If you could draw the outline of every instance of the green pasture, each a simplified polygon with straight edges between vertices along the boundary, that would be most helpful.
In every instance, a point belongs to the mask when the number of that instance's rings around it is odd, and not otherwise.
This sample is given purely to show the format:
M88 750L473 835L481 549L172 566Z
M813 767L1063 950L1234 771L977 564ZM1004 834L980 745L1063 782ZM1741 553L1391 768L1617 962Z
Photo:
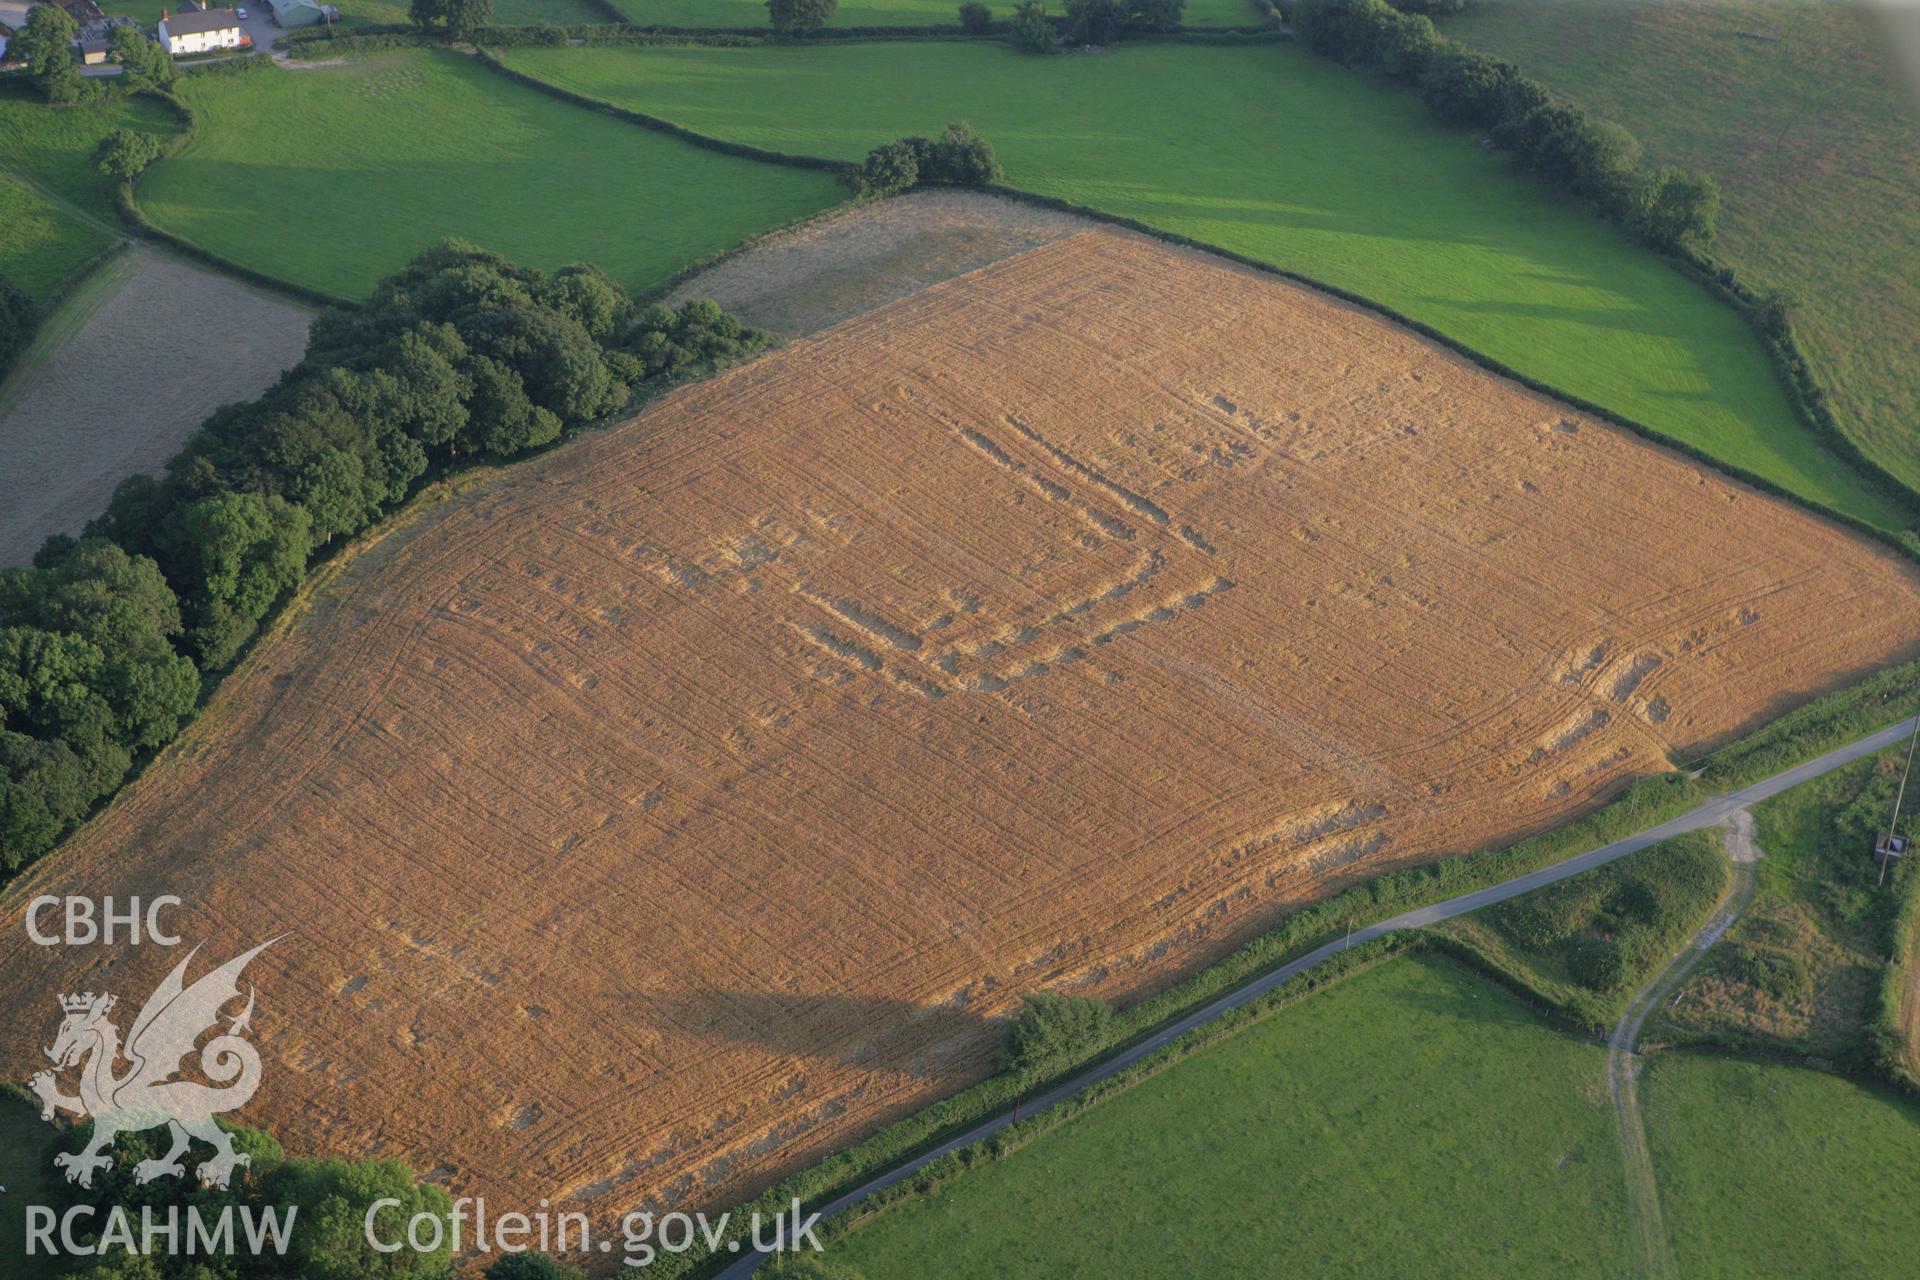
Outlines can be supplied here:
M1914 1243L1920 1219L1920 1104L1882 1089L1800 1067L1673 1052L1655 1059L1641 1085L1642 1105L1665 1221L1681 1275L1695 1277L1819 1276L1908 1278L1914 1272Z
M125 127L170 137L180 129L179 121L165 106L150 99L111 94L83 105L56 108L47 105L23 83L0 85L0 168L13 170L62 201L70 203L87 214L117 227L119 222L115 200L116 180L98 171L94 153L102 138L115 129Z
M83 106L53 108L20 84L0 86L0 271L34 297L44 299L86 262L107 247L119 233L120 221L114 202L115 183L96 169L93 156L101 139L115 128L128 127L169 135L179 127L174 117L152 101L113 96Z
M764 0L613 0L632 23L666 26L720 28L764 27L769 23ZM918 26L956 23L959 0L842 0L829 27L877 26ZM1256 26L1263 21L1249 0L1187 0L1182 23L1188 26ZM1015 0L984 0L997 20L1010 18ZM1055 14L1064 12L1064 6L1056 0L1048 8Z
M7 230L0 238L0 276L7 277L34 299L45 301L75 271L110 243L106 234L60 211L7 175L0 172L0 226Z
M994 45L947 42L756 48L596 48L508 51L512 66L577 91L659 115L708 134L793 152L857 159L878 142L967 117L997 146L1011 184L1131 217L1346 288L1409 315L1530 376L1596 403L1812 500L1892 528L1902 515L1814 442L1794 417L1755 338L1739 316L1590 213L1557 199L1466 135L1437 125L1412 95L1382 91L1350 72L1288 46L1226 47L1141 44L1041 60Z
M1734 0L1476 0L1464 15L1443 21L1445 34L1513 60L1569 98L1634 130L1651 157L1714 173L1725 196L1717 252L1758 283L1798 295L1797 326L1843 427L1873 458L1912 486L1920 482L1920 105L1897 66L1887 19L1863 5Z
M846 194L833 177L719 154L561 102L487 71L469 58L443 50L410 50L353 59L345 65L188 79L179 90L199 115L199 130L189 145L150 172L138 190L142 207L156 223L201 245L270 274L345 296L359 296L421 249L446 236L465 237L531 265L550 268L590 260L635 289L656 283L682 267L752 235L833 204Z
M828 1247L827 1256L865 1277L1057 1276L1336 1275L1455 1276L1468 1258L1475 1276L1618 1276L1628 1271L1623 1182L1599 1047L1554 1030L1500 987L1443 961L1411 956L1374 968L1172 1066L1011 1153L887 1210Z

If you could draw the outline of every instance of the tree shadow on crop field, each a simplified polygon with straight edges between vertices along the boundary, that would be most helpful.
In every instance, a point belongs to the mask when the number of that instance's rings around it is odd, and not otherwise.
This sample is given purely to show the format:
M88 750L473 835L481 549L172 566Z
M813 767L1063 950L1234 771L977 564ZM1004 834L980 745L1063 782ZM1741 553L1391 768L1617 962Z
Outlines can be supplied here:
M928 1006L900 998L833 993L810 995L780 992L743 992L706 989L687 993L662 1002L663 1020L681 1033L768 1049L784 1056L828 1060L837 1064L889 1070L924 1078L944 1077L962 1064L976 1067L993 1055L1000 1039L1001 1022L950 1004Z

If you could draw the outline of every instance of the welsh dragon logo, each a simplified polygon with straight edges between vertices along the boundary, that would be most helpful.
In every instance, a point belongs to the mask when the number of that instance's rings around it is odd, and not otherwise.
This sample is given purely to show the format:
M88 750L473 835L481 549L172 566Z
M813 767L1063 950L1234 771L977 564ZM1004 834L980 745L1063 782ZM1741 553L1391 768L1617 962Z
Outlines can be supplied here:
M171 1130L172 1146L163 1158L136 1164L135 1179L142 1184L162 1175L183 1176L181 1158L196 1138L216 1148L216 1156L199 1166L200 1179L210 1185L226 1188L233 1169L250 1163L212 1117L242 1107L256 1092L262 1071L258 1052L241 1034L250 1028L256 995L250 984L244 1009L229 1017L228 1028L199 1047L199 1069L220 1088L176 1077L206 1030L217 1030L223 1007L240 997L238 978L248 963L274 941L270 939L186 986L185 975L197 947L182 960L144 1003L123 1045L118 1028L108 1017L117 1002L115 995L87 993L60 997L64 1017L53 1045L45 1051L59 1071L81 1067L77 1097L60 1093L55 1071L39 1071L29 1085L42 1102L42 1119L51 1120L57 1108L94 1121L91 1140L83 1152L54 1157L70 1181L89 1188L94 1171L113 1163L105 1153L119 1133L142 1131L164 1125ZM122 1076L113 1074L121 1057L131 1065Z

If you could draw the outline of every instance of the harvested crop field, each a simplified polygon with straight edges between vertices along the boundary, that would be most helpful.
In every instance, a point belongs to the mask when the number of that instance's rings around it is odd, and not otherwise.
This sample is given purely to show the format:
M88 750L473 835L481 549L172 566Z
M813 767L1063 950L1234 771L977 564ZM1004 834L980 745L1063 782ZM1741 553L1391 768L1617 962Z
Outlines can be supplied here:
M667 300L676 305L693 298L710 298L752 323L788 335L814 332L926 287L1031 248L1098 225L1086 217L973 191L928 189L868 203L794 229L778 232L701 272L672 291Z
M255 963L267 1072L250 1111L293 1150L397 1155L499 1205L545 1198L604 1217L642 1204L719 1204L984 1074L1018 994L1042 986L1128 998L1193 968L1295 905L1358 875L1506 841L1590 806L1631 777L1920 645L1916 571L1878 546L1510 384L1360 310L1250 270L1105 230L1076 235L925 290L663 400L644 414L434 507L337 569L282 634L257 649L199 724L111 808L6 895L0 950L5 1070L30 1070L60 990L143 991L171 961L151 948L52 952L25 943L20 909L34 893L179 894L178 930L223 955L292 930Z
M0 390L0 565L26 564L49 534L74 533L104 510L115 486L128 475L157 471L216 407L259 395L302 356L311 315L299 307L216 273L148 248L135 248L107 265L55 314L26 360Z

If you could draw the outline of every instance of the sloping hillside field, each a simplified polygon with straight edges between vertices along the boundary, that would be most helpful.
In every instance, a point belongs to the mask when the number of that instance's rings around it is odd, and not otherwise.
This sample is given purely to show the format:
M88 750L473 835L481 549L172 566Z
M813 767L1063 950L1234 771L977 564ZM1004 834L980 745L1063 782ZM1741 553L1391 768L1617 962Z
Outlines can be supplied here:
M820 332L424 514L342 568L284 634L255 652L202 722L69 848L7 897L0 951L7 1070L31 1070L59 989L144 992L175 959L156 947L44 950L24 943L21 906L34 893L179 894L178 930L220 957L287 931L255 964L268 1068L251 1113L289 1146L398 1155L501 1208L541 1198L606 1215L647 1204L713 1205L983 1074L1017 995L1042 985L1126 998L1163 982L1344 879L1505 841L1591 805L1629 779L1871 666L1920 650L1920 580L1880 547L1485 373L1363 312L1276 279L1134 237L1095 230L1053 242Z

